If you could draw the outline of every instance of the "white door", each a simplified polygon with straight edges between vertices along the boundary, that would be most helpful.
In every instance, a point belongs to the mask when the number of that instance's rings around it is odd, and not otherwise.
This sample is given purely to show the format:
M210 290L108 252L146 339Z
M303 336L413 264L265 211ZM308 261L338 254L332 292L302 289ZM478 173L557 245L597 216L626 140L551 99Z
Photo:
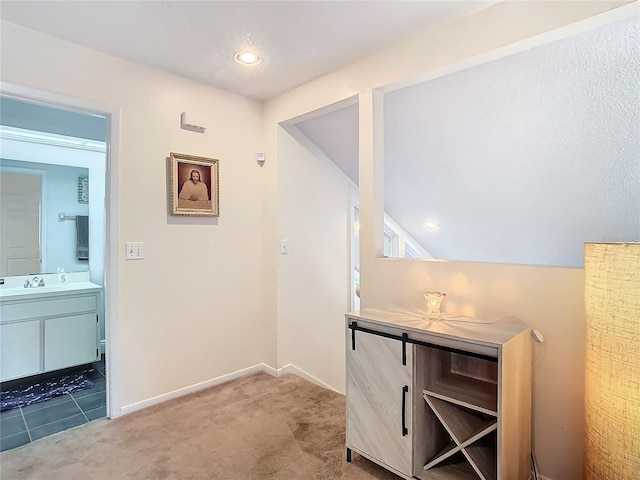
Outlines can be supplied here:
M41 272L40 257L40 235L41 177L37 175L8 174L2 173L0 183L2 192L1 197L0 254L0 276L24 275Z

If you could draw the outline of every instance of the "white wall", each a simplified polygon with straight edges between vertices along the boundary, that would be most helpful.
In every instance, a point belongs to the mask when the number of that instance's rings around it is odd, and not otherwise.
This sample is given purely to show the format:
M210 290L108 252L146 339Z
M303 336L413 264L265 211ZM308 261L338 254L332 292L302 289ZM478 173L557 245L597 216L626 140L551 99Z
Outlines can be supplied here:
M279 367L291 364L307 373L312 372L315 378L341 392L345 390L344 366L345 352L343 341L319 342L318 338L340 339L344 333L344 313L349 310L349 286L350 278L348 249L350 189L353 183L340 169L317 149L311 151L305 147L304 136L292 128L293 136L280 127L278 135L278 201L280 217L279 227L280 239L287 239L288 253L279 255L278 268L278 353Z
M594 20L572 25L627 2L501 2L495 6L452 24L417 35L413 39L287 93L267 103L265 115L270 137L276 136L275 125L350 97L359 92L364 92L360 106L360 181L361 291L363 307L390 302L423 308L421 291L442 290L447 292L445 311L491 318L507 314L516 314L545 334L545 352L535 348L534 393L534 447L541 475L554 480L576 480L581 478L583 445L584 341L583 270L490 264L376 258L381 252L382 232L382 152L381 119L373 119L373 98L378 97L369 90L379 88L390 89L424 80L453 65L469 65L534 46L637 11L637 5ZM329 346L344 342L344 332L319 331L311 325L299 323L300 332L314 337L316 343ZM268 174L275 182L280 165L291 161L289 152L281 151L273 138L267 137L268 158L277 155L278 164L269 166ZM321 264L325 259L308 251L308 269ZM277 232L266 231L265 245L275 245ZM324 369L318 362L307 371L314 376ZM288 215L284 210L275 214L284 217ZM267 192L266 202L273 201ZM569 25L568 29L556 30Z
M110 360L113 391L117 393L111 404L116 415L161 396L262 362L268 347L263 337L262 176L263 172L255 162L256 152L261 150L261 105L255 102L87 49L2 21L1 35L2 81L49 91L115 107L120 110L119 153L118 178L112 178L112 193L117 194L120 207L115 214L119 231L117 261L120 283L106 285L119 300L117 309L106 322L117 322L118 339ZM167 158L171 152L220 158L220 218L172 218L168 213L168 179ZM124 241L145 241L145 259L141 261L124 261ZM186 111L193 122L208 127L204 135L179 129L181 111Z

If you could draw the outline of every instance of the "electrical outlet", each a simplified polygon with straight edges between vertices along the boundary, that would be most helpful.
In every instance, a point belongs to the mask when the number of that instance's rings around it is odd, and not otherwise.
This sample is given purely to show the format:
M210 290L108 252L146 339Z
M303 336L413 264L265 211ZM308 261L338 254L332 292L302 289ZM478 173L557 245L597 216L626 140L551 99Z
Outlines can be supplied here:
M144 242L126 242L126 259L129 260L144 259Z

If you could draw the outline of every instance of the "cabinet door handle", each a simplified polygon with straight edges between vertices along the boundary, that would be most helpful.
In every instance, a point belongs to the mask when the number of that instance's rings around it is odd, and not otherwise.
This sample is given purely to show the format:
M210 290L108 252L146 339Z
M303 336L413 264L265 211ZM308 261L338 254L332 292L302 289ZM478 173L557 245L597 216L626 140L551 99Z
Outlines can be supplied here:
M402 333L402 365L405 366L407 365L406 360L406 349L408 338L408 334L406 333Z
M351 325L352 329L352 350L355 350L356 348L356 343L355 334L357 327L357 322L353 321Z
M408 435L408 430L406 424L406 393L408 393L408 386L405 385L402 390L402 436L404 436Z

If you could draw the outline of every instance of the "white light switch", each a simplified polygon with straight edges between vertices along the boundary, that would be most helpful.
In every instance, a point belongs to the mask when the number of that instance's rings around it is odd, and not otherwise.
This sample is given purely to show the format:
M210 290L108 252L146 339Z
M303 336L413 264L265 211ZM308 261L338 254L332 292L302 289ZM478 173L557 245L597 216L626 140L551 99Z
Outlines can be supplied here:
M280 245L280 253L283 254L287 254L288 252L288 240L284 239L282 239Z
M126 242L126 260L144 259L144 242Z

